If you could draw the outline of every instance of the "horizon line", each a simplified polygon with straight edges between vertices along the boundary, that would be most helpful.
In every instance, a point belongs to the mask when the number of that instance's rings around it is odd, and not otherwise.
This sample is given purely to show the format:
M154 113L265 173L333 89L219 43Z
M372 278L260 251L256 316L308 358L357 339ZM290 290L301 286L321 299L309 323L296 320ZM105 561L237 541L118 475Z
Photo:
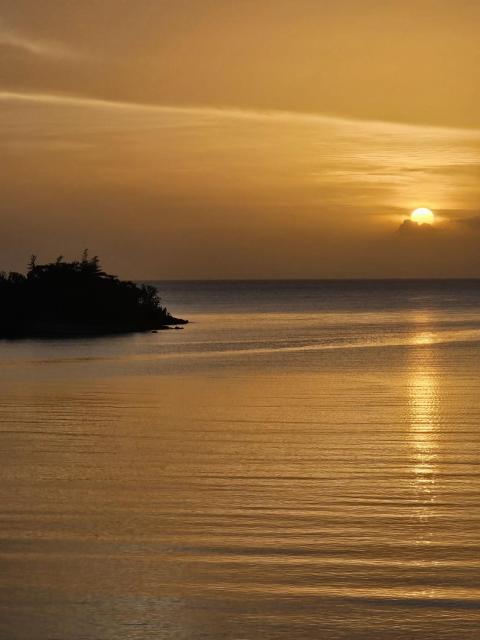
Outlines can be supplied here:
M480 282L480 275L476 276L434 276L430 277L418 276L409 277L405 276L398 277L394 276L380 277L309 277L299 278L295 277L257 278L152 278L136 278L132 280L135 282L163 282L167 283L180 282L214 282L218 283L251 282L387 282L391 281L402 282L441 282L450 281L461 282L465 281L472 282Z

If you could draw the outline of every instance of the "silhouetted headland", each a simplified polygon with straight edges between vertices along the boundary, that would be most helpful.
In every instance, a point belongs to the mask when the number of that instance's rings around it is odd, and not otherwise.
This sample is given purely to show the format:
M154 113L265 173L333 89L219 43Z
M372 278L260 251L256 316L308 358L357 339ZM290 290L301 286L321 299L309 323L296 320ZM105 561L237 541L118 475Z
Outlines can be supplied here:
M59 337L118 333L164 329L176 325L183 325L189 321L173 317L161 304L157 289L150 285L138 285L130 281L124 281L103 271L96 256L90 259L86 250L81 261L65 262L61 256L55 262L41 265L36 263L36 258L32 255L26 276L18 272L0 273L0 337Z

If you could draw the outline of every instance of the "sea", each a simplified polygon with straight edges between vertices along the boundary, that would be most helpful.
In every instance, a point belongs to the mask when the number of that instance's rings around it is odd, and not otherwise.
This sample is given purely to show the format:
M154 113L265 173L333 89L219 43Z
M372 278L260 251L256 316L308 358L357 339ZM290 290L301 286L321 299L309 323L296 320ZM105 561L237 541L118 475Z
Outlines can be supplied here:
M473 640L480 637L480 281L309 281L261 281L157 282L162 299L171 312L190 321L183 329L92 338L0 341L0 639L11 640Z

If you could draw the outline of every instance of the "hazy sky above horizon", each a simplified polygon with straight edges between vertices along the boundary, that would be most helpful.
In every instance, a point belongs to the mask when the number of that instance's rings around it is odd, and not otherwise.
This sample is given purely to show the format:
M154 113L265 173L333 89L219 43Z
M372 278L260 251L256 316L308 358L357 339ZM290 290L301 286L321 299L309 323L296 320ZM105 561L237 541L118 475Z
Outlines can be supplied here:
M132 278L385 277L480 276L480 81L480 3L474 0L242 0L0 0L0 269L23 268L32 252L47 261L60 254L74 258L86 247L100 255L107 269ZM434 209L437 222L432 228L401 224L419 205Z

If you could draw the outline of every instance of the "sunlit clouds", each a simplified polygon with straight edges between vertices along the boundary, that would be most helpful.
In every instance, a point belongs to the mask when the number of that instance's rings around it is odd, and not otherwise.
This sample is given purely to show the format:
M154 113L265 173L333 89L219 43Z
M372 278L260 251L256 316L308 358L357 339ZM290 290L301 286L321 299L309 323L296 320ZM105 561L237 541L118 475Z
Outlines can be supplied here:
M84 153L75 153L77 168L85 159L91 169L96 170L105 156L114 156L106 174L97 174L97 181L112 181L116 176L142 182L148 187L154 177L157 187L165 176L177 176L188 171L188 179L181 185L185 191L209 190L209 177L215 182L217 192L225 191L225 182L218 180L229 168L234 191L234 178L261 188L262 183L272 191L272 205L276 205L275 192L283 193L288 186L293 204L318 206L321 219L321 205L332 204L347 208L368 208L373 215L397 209L402 215L419 192L441 210L463 211L478 202L480 189L474 169L479 161L480 135L478 131L353 120L322 115L196 106L153 105L103 100L80 96L2 91L0 95L0 107L3 116L2 141L14 160L16 148L22 148L22 162L30 160L28 153L51 148L84 148ZM459 188L457 173L458 168L464 168L463 189ZM194 178L200 174L206 181L196 185ZM256 197L253 191L244 195L247 201ZM99 153L96 158L91 156L93 148ZM437 164L440 153L443 165ZM38 166L40 172L50 168Z
M54 59L75 58L81 54L75 53L57 42L29 37L7 26L0 18L0 51L2 51L2 58L7 58L20 54L24 54Z

